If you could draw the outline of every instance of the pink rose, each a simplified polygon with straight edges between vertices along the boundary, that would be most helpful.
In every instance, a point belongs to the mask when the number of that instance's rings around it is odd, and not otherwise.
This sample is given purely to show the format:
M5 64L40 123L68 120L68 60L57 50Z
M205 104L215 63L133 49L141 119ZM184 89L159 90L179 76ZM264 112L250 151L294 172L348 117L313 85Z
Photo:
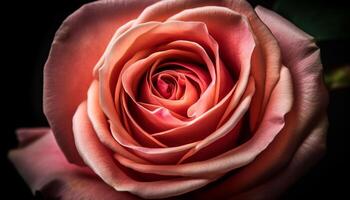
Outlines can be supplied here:
M278 197L319 159L324 151L327 125L326 109L328 96L323 83L319 51L311 37L275 13L262 7L252 8L247 2L240 0L201 1L195 0L136 1L108 0L87 4L67 18L56 34L44 72L44 110L52 129L24 129L17 131L21 147L10 152L10 157L33 191L40 190L51 198L74 199L126 199L179 197L200 199L204 198L269 199Z

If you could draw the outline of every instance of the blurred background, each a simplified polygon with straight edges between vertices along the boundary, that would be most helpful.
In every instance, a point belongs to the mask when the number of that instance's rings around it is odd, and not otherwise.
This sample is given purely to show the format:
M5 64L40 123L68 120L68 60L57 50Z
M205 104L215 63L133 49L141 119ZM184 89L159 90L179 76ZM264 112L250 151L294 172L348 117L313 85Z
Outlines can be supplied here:
M35 127L48 125L42 111L42 72L50 47L55 32L66 17L88 1L70 0L51 0L49 1L36 1L8 2L2 5L1 23L2 45L1 88L1 114L2 128L0 140L0 186L0 199L34 199L28 187L7 158L7 152L18 145L14 133L15 129L21 127ZM340 0L325 1L309 0L300 1L290 0L269 0L263 1L253 0L249 2L254 6L258 4L274 10L297 25L306 32L314 36L321 51L321 56L325 72L325 77L330 93L330 102L328 110L330 125L328 133L328 151L320 163L301 179L284 195L282 199L300 199L309 198L342 199L347 196L350 178L349 173L350 167L348 163L350 156L350 42L350 8Z

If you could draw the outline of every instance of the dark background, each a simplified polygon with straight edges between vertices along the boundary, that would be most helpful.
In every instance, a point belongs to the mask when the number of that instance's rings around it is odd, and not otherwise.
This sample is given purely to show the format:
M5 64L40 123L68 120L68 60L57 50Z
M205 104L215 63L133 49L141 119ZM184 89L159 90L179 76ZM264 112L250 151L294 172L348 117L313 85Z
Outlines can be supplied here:
M54 34L64 19L87 1L70 0L51 0L49 1L32 1L14 2L9 5L2 4L1 33L5 35L1 37L2 56L1 69L1 115L0 160L0 199L33 199L29 189L7 158L7 153L10 149L15 148L17 144L14 133L15 128L28 127L47 126L47 122L42 112L42 70L47 57ZM350 92L349 88L335 89L330 92L330 103L328 111L330 124L328 135L328 150L324 158L285 195L283 199L325 198L334 199L339 199L348 193L349 179L348 173L349 167L347 163L350 156L349 150L350 118ZM322 59L326 72L331 71L335 67L350 63L350 40L339 39L325 40L317 44L321 47ZM259 4L271 8L273 1L269 0ZM258 1L249 1L255 6Z

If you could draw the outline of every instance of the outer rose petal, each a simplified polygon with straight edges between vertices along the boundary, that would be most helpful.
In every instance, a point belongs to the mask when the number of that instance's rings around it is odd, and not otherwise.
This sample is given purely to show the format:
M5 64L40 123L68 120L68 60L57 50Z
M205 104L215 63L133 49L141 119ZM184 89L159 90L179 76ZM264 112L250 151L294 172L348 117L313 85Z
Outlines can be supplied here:
M245 169L249 176L245 177L246 180L255 181L266 178L271 175L265 171L275 172L288 163L292 158L295 152L302 143L302 141L316 129L319 123L328 123L324 118L326 115L326 109L328 102L328 95L323 80L322 65L320 59L319 50L314 42L312 37L307 34L277 14L261 7L257 7L256 11L259 16L272 32L276 38L281 48L282 54L282 61L289 69L292 75L294 92L294 103L291 112L287 115L286 122L286 126L269 147L268 150L263 153L255 164L250 167L258 169L253 169L254 173L249 172L251 168ZM328 131L324 127L323 132Z
M213 181L213 179L199 178L176 178L168 180L164 180L144 182L135 180L130 177L117 166L109 151L102 144L98 139L88 118L87 113L86 102L82 102L77 109L73 119L73 130L77 148L85 163L109 185L111 185L116 191L127 191L147 199L156 199L170 197L180 195L199 188Z
M300 147L299 147L294 156L286 168L271 179L250 190L236 196L232 199L243 199L241 200L250 199L276 199L287 190L288 187L294 183L306 172L321 159L326 149L326 134L324 130L326 130L328 125L327 119L325 116L318 124L311 134L306 138Z
M103 182L103 181L87 168L69 164L60 150L50 129L45 128L35 129L22 129L17 132L18 139L21 147L9 153L9 157L19 172L30 187L33 193L40 191L44 199L60 199L64 200L79 199L85 199L89 200L100 199L108 200L117 199L133 200L140 199L126 192L118 192Z
M59 145L70 162L82 164L81 159L75 147L72 132L72 125L71 120L75 111L77 106L86 98L87 89L92 80L92 76L93 68L99 59L106 47L111 37L118 27L134 18L147 6L158 0L137 1L137 0L126 1L122 0L109 1L105 0L87 4L68 17L57 32L44 70L44 110ZM79 78L75 77L79 73Z
M323 81L322 70L322 65L320 61L319 50L313 41L311 37L277 14L262 7L257 7L256 11L259 16L270 29L278 41L282 52L282 61L289 69L293 78L294 102L292 109L286 118L286 124L284 128L269 146L256 160L236 174L227 179L221 184L207 191L206 197L213 197L231 196L240 191L252 188L272 178L275 173L293 163L294 156L303 156L295 153L302 143L310 134L319 129L321 135L326 134L327 128L326 108L328 101L328 95ZM323 130L318 128L323 126Z

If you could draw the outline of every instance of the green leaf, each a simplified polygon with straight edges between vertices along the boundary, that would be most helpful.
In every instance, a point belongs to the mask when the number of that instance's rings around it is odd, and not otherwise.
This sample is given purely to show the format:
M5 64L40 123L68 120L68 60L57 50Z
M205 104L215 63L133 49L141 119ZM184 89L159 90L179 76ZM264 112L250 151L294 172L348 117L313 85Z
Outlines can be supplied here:
M328 88L332 90L340 88L349 87L350 85L350 65L346 66L344 66L336 68L330 71L325 74L325 81Z
M274 10L295 24L300 28L311 35L314 36L317 41L330 40L346 40L350 39L350 10L348 6L347 6L339 0L326 1L314 0L294 1L296 0L276 0L274 4L273 9Z

